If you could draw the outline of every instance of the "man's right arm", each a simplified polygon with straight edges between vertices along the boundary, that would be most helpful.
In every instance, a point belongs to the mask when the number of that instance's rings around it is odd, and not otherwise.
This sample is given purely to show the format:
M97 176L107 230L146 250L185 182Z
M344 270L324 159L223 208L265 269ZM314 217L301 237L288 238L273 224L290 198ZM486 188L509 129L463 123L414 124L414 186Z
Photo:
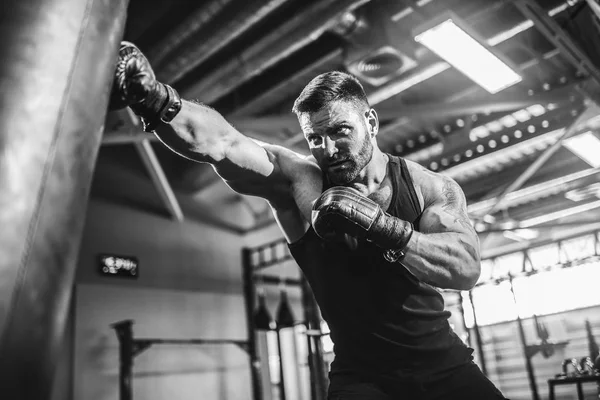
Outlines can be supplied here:
M316 166L297 154L280 146L262 145L243 135L233 127L216 111L204 105L182 100L174 89L158 81L148 60L136 46L128 42L122 42L119 51L109 108L116 109L128 106L143 120L145 130L154 132L167 147L184 157L199 162L211 163L217 172L232 188L240 193L262 197L285 208L293 204L294 189L307 173L313 173Z
M168 124L162 124L156 128L156 136L173 151L190 160L212 164L219 175L234 190L240 193L262 197L272 202L288 201L292 199L292 187L297 173L303 170L307 171L316 167L295 152L280 146L261 144L242 134L227 122L218 112L207 106L183 100L181 112Z

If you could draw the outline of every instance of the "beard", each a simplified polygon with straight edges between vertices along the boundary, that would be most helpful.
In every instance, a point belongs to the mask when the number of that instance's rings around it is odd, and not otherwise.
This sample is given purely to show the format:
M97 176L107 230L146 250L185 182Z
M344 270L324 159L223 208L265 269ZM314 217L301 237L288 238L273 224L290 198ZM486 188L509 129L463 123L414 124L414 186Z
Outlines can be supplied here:
M346 163L343 168L334 170L327 168L327 176L330 182L336 185L347 185L356 179L360 173L368 164L371 160L373 155L373 146L368 136L365 135L364 140L357 154L353 155L352 154L345 158Z

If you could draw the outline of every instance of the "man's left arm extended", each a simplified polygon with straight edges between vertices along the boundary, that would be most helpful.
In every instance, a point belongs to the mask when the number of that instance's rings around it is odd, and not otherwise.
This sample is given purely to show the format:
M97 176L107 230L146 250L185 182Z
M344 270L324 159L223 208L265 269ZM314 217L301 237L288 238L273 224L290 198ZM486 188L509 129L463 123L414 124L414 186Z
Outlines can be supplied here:
M463 290L469 290L474 286L480 275L480 262L479 239L468 217L464 193L458 184L450 178L444 177L441 193L433 202L424 209L419 225L420 231L413 233L404 251L406 255L401 262L411 273L421 281L440 288Z

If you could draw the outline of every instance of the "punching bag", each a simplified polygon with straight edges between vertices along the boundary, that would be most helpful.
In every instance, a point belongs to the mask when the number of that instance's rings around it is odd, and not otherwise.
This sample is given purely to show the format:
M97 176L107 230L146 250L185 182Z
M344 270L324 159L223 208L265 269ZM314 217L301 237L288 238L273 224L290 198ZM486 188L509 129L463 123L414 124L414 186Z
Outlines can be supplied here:
M42 400L50 398L60 341L65 326L93 170L101 139L118 46L122 38L128 1L123 0L7 0L2 2L0 17L0 37L2 52L0 66L0 397L12 400Z

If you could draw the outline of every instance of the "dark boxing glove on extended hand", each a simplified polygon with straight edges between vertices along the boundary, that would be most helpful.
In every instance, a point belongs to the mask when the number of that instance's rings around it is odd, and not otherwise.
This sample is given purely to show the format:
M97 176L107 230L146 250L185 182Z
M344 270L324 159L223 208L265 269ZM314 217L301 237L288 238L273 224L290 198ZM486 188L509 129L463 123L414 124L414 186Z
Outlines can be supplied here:
M143 119L145 131L153 131L160 122L170 122L180 110L182 104L179 94L169 86L158 82L148 60L136 46L128 42L122 42L119 51L109 106L110 109L118 109L130 106L135 113Z
M404 250L413 232L413 225L409 222L392 216L383 211L379 205L352 188L338 186L330 188L321 195L314 204L312 210L312 225L317 235L326 240L338 240L345 234L358 238L365 238L383 249Z

